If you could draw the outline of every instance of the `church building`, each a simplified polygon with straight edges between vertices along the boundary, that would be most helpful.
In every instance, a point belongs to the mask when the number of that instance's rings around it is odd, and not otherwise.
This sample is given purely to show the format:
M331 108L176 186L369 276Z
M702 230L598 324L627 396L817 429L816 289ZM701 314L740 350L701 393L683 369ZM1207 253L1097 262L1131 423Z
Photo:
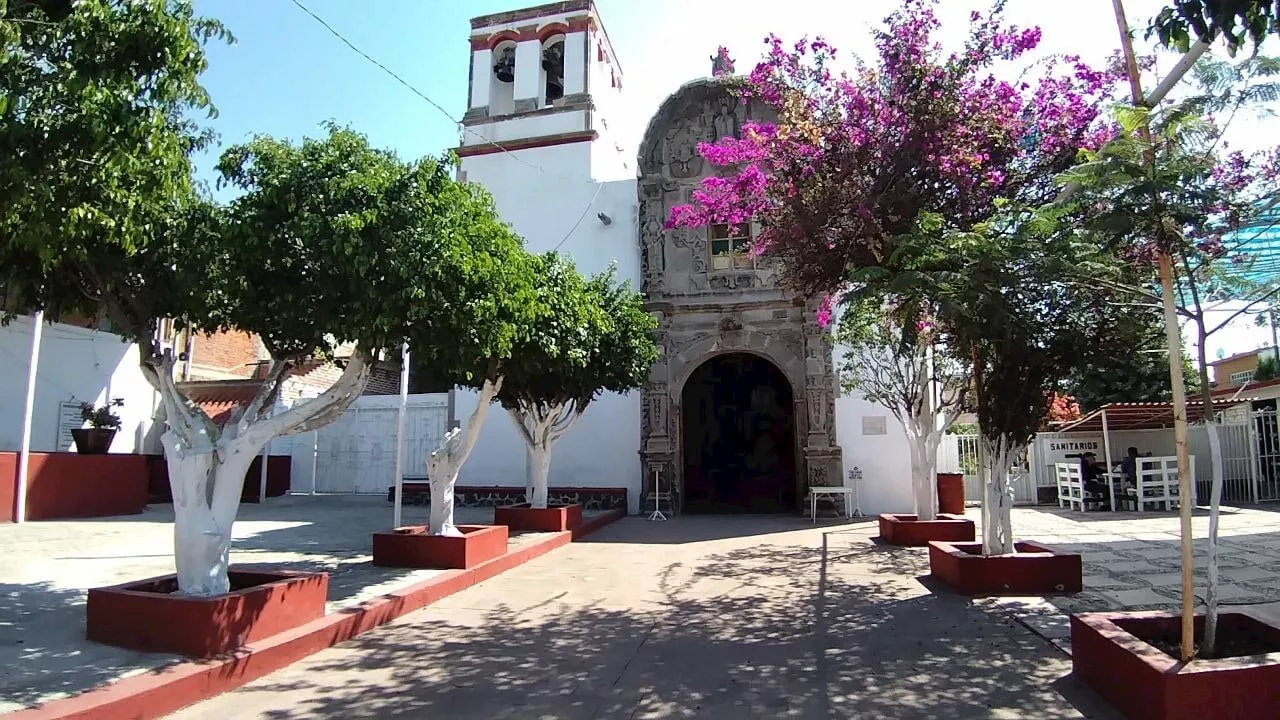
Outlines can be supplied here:
M751 237L725 225L664 230L671 208L686 203L712 169L697 153L696 144L738 134L745 122L767 118L767 107L742 104L719 78L693 78L655 108L635 158L625 153L610 122L624 112L624 71L591 0L569 0L472 19L469 96L460 147L461 178L487 187L502 217L522 236L531 252L557 250L572 257L583 274L597 273L616 262L619 276L640 290L659 325L660 356L643 391L600 396L552 452L551 487L627 488L630 513L652 510L655 482L678 512L807 512L810 486L854 486L862 512L911 511L909 451L903 429L885 409L840 392L836 373L839 351L816 321L817 303L781 287L776 261L748 253ZM470 486L524 486L528 465L524 446L502 408L494 407L458 483ZM475 404L475 394L456 391L454 417L464 422Z

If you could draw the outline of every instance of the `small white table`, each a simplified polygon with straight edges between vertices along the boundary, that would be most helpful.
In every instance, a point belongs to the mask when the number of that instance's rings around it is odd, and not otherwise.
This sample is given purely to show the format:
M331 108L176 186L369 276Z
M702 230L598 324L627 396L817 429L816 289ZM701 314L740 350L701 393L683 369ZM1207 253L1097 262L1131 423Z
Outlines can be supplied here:
M811 516L816 526L816 516L817 500L819 495L836 496L834 495L842 496L845 509L845 519L852 517L852 488L840 486L810 486L809 491L811 503Z

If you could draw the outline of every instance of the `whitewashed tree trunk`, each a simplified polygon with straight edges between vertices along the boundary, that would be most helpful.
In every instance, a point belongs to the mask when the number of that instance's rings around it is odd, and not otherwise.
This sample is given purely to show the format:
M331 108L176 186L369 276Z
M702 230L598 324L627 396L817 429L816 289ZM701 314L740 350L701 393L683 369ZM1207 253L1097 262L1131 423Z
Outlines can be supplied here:
M917 518L922 521L930 521L936 519L938 508L938 502L936 488L936 453L940 433L930 427L926 429L921 426L925 423L932 425L936 419L931 416L925 418L917 417L911 419L908 427L914 508Z
M983 435L980 441L984 447L987 463L986 469L987 481L984 486L983 525L983 552L986 555L1015 553L1011 514L1014 498L1014 489L1009 471L1014 458L1019 455L1019 449L1005 437L993 442Z
M530 465L530 470L526 488L526 498L532 508L544 509L548 506L549 494L549 470L553 446L576 422L584 413L588 402L568 399L555 402L534 402L521 400L512 408L508 408L509 415L526 444Z
M292 363L277 363L249 404L220 429L176 388L173 378L174 359L171 351L165 351L158 363L151 359L143 365L143 373L162 396L168 428L162 436L174 505L175 564L180 594L203 597L225 594L229 589L228 567L232 530L249 465L275 436L320 426L338 416L360 393L370 376L366 353L357 351L334 386L313 400L300 403L287 411L264 420L262 411L268 402L273 403Z
M1210 656L1216 655L1216 634L1218 622L1218 591L1219 587L1218 542L1219 519L1224 479L1222 456L1218 423L1211 416L1206 424L1209 444L1212 478L1210 498L1210 512L1207 548L1207 562L1206 613L1204 629L1203 647Z
M454 496L458 474L473 448L478 437L490 404L501 388L503 378L499 375L495 380L485 379L476 406L467 422L466 429L456 428L447 433L438 448L431 454L426 462L431 495L428 532L432 535L455 536L463 535L455 525Z

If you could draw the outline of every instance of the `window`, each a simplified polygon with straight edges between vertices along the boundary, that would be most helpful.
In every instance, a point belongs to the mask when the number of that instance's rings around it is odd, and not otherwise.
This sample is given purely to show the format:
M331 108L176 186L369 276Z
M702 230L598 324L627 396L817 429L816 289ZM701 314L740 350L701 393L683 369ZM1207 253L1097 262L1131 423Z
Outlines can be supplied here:
M1230 381L1232 385L1241 385L1253 380L1256 371L1249 370L1251 371L1245 371L1233 373L1230 376Z
M750 251L753 232L752 224L733 225L718 223L710 225L709 232L711 263L711 271L717 271L755 268L755 258Z

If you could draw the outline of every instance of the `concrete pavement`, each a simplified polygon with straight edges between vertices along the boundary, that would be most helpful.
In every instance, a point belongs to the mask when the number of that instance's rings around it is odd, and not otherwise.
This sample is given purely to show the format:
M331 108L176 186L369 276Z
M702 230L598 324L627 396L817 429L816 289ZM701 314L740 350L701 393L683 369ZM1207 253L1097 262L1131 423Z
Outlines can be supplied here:
M878 530L871 521L813 527L798 517L685 517L660 525L629 517L589 537L230 693L176 713L176 718L567 718L1045 718L1115 718L1103 703L1069 677L1070 660L1052 645L995 608L926 587L927 561L924 550L881 546L871 540Z

